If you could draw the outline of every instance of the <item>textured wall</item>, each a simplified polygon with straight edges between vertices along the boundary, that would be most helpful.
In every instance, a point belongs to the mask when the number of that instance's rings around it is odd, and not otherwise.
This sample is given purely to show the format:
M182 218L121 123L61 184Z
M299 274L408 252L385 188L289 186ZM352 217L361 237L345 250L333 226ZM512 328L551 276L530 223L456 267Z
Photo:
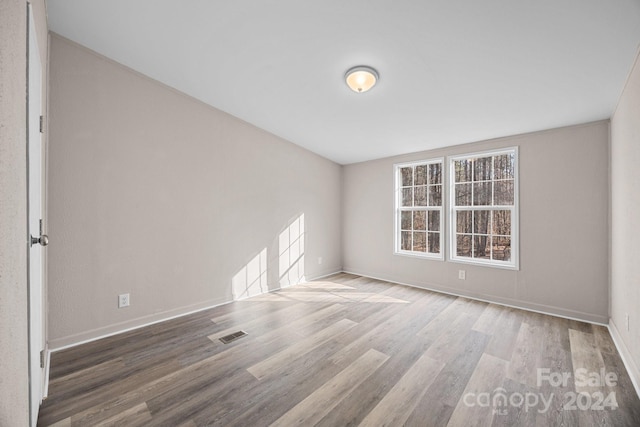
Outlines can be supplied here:
M612 248L611 259L611 320L617 333L624 345L622 352L626 353L628 366L637 383L640 384L640 248L639 241L640 235L640 55L636 61L611 122L611 189L612 222L611 243ZM626 318L629 314L629 330L627 330Z
M27 271L27 211L26 150L27 136L26 132L27 114L26 104L27 86L26 74L27 66L27 2L22 0L0 1L0 303L0 426L29 425L28 316ZM47 33L44 0L37 0L32 3L42 63L46 65L47 49ZM43 103L46 98L46 75L43 71Z
M0 426L27 426L29 421L28 374L27 258L26 151L26 41L27 27L26 2L19 0L3 0L0 4L0 293Z
M254 282L252 293L288 283L290 276L280 278L289 266L281 255L286 229L304 213L304 265L306 277L314 277L341 270L340 209L341 166L177 92L60 37L52 35L50 60L49 211L49 321L50 345L54 348L233 299L232 283ZM131 293L131 307L117 309L117 294ZM285 253L297 257L292 249Z
M405 283L603 323L608 322L608 121L563 128L459 146L351 165L344 167L343 208L343 266L347 271ZM516 271L458 263L430 260L394 255L393 163L483 151L512 146L519 146L520 190L520 270ZM466 280L458 280L458 269L466 269Z

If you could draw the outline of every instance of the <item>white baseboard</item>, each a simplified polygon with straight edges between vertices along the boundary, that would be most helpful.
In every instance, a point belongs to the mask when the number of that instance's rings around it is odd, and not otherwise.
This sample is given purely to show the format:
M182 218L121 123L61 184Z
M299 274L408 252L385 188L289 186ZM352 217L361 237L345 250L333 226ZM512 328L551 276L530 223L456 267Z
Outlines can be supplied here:
M55 352L123 333L184 316L212 308L232 302L234 301L220 298L188 306L134 319L128 321L102 327L58 339L52 340L49 343L50 352Z
M338 270L325 274L320 274L322 275L306 278L306 280L307 282L319 280L328 277L345 272L341 269L338 269Z
M395 283L420 289L430 290L430 291L468 298L479 301L492 303L505 306L552 316L570 319L594 324L607 327L624 364L638 397L640 398L640 370L635 363L631 354L621 337L615 324L612 319L605 323L582 318L573 317L547 311L534 309L513 304L509 304L499 301L494 301L469 295L459 294L438 289L425 287L386 279L369 276L359 273L344 270L344 273L352 274L377 280Z
M615 324L611 318L608 325L609 332L625 366L638 396L640 399L640 371L635 363L631 353L625 344Z
M193 305L150 315L120 323L106 326L77 334L49 341L49 347L48 354L70 348L80 345L141 328L180 317L181 317L236 301L234 300L216 299ZM305 281L309 281L318 280L341 272L341 270L305 279ZM264 293L274 292L280 290L280 287L275 287ZM47 374L47 385L48 383L48 372Z
M536 309L477 297L470 295L460 294L439 289L404 283L383 278L374 277L355 272L340 270L316 277L306 278L306 282L318 280L341 273L352 274L373 279L412 287L450 295L473 299L479 301L486 302L543 314L606 326L626 368L636 392L640 399L640 371L634 361L630 352L623 341L613 320L609 319L608 324ZM51 344L46 351L45 362L45 380L43 392L43 397L46 398L48 394L49 376L51 353L59 351L104 338L166 321L233 302L224 300L225 301L210 301L203 307L187 309L183 312L166 316L167 312L157 315L163 317L131 326L124 324L114 325L107 328L121 327L116 330L71 342L57 347ZM270 289L268 293L280 290L280 288ZM84 333L93 334L100 329ZM62 341L73 337L70 337L52 342ZM129 322L139 322L140 318Z
M608 318L555 307L551 307L532 303L525 305L520 301L513 300L502 298L494 298L482 295L482 296L470 293L465 293L442 289L438 287L412 284L386 278L376 277L361 273L352 271L344 270L343 272L383 281L436 292L500 305L532 312L594 324L607 327Z

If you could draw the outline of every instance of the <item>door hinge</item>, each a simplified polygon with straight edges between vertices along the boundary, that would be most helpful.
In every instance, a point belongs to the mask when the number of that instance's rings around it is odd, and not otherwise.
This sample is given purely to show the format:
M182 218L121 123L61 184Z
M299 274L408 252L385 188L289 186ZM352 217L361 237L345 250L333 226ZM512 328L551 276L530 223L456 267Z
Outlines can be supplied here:
M41 115L39 118L39 129L40 133L44 133L44 117Z
M40 355L40 368L44 368L45 366L45 350L41 350Z

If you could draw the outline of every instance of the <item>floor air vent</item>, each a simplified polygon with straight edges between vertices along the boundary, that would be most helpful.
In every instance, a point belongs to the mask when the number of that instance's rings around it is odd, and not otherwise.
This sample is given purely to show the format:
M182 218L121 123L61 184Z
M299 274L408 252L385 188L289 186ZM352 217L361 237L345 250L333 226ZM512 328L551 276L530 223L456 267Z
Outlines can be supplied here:
M225 344L227 344L231 342L247 335L247 333L243 331L239 331L234 333L233 333L220 338L220 341L224 343Z

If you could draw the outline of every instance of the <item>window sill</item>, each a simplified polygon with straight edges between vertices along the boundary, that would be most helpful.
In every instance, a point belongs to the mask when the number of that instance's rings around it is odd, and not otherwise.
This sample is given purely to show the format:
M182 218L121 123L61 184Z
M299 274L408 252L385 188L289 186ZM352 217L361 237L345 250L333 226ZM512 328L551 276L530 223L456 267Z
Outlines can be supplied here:
M394 255L406 257L423 259L439 261L444 261L444 258L443 254L423 254L412 252L394 251Z
M483 261L470 259L458 258L459 257L453 258L453 257L448 260L455 263L481 266L500 269L506 270L519 271L519 267L518 263L513 264L509 263L502 263L487 261Z

